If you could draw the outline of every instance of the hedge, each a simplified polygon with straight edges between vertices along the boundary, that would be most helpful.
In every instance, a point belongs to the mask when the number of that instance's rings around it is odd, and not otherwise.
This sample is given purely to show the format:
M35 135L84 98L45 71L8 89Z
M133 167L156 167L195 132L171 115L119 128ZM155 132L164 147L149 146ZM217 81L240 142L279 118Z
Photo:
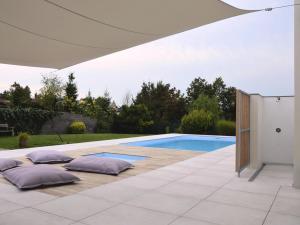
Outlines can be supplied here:
M234 136L235 134L236 127L235 126L235 122L231 121L223 120L219 120L216 124L216 130L219 135L225 135Z
M6 123L10 126L14 127L16 133L23 132L27 132L33 134L38 134L40 131L44 123L51 119L58 114L57 112L53 112L45 110L30 108L0 108L0 123Z

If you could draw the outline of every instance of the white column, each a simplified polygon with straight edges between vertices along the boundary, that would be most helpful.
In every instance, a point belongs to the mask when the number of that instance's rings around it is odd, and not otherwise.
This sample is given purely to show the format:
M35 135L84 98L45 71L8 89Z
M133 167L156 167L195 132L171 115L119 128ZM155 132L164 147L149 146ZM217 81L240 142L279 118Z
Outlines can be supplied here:
M295 54L294 58L295 68L294 80L295 86L295 131L294 164L294 187L300 188L300 6L295 6L294 8L295 16L294 14L295 41L295 48L294 46ZM295 0L295 4L300 4L300 0Z
M262 127L263 121L263 99L261 95L256 94L250 96L250 168L256 170L260 169L262 165L263 161L262 160L262 147L263 125Z

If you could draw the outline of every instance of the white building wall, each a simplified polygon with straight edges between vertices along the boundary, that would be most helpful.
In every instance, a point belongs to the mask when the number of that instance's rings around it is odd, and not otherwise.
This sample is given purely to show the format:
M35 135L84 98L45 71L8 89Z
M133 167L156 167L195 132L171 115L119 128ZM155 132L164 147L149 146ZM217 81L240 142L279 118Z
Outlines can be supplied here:
M251 147L250 156L250 168L255 169L259 169L263 163L293 164L294 129L294 97L280 97L280 101L277 97L263 97L259 95L251 95L250 116L251 125L250 140L250 149ZM276 128L280 128L281 132L276 132Z
M295 86L295 138L294 159L294 186L298 188L300 188L300 6L295 6L294 9L295 14L294 15L295 39L294 37L295 43L295 58L294 56L295 74L294 76L295 80L294 82ZM300 4L300 0L295 0L295 4Z
M264 163L274 163L293 164L294 134L294 97L281 97L280 100L275 97L263 97L263 110L262 131L262 159ZM276 132L277 128L281 129L281 132Z

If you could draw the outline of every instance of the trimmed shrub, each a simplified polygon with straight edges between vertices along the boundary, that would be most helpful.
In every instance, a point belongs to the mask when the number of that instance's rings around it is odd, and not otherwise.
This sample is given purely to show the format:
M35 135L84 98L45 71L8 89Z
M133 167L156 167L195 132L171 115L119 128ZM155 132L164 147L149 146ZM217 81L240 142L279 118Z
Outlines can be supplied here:
M225 135L234 136L235 134L236 129L235 122L231 121L223 120L219 120L216 124L216 129L217 133L221 135Z
M213 129L214 127L215 122L213 114L209 112L202 110L193 110L188 114L184 116L183 117L181 121L181 129L183 133L196 134L203 134L207 133Z
M68 129L68 133L75 134L82 134L86 132L86 126L84 122L80 121L73 121L70 125Z
M52 112L50 111L31 108L0 108L0 122L9 124L9 126L13 126L15 129L16 133L23 132L27 132L33 134L38 134L43 125L46 121L50 120L58 114L57 112Z
M25 133L20 133L18 137L19 142L19 146L20 148L24 148L28 147L29 134L28 136L28 134L24 132Z

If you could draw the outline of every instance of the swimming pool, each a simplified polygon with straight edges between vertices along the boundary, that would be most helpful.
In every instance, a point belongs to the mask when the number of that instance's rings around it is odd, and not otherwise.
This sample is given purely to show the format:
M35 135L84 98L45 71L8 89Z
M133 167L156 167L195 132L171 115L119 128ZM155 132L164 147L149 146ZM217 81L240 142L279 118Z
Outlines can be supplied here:
M143 141L123 143L128 146L138 146L145 147L162 148L182 150L201 151L209 152L228 146L235 144L235 137L220 136L206 135L183 135L169 138L165 138Z
M100 152L102 153L94 153L86 155L87 156L92 156L104 158L110 158L123 160L131 163L136 161L143 160L147 159L149 157L145 156L131 155L124 154L112 153L104 152Z

